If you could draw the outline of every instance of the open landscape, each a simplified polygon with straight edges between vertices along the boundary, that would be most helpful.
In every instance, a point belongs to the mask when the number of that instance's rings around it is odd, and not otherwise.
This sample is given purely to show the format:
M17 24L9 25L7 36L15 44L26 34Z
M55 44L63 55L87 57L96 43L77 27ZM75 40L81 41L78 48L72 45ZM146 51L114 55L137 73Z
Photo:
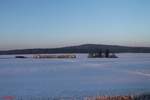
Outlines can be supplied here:
M101 98L96 96L113 96L111 97L120 96L133 96L146 95L150 93L150 89L149 85L150 83L150 53L121 53L117 54L118 58L87 58L88 54L74 54L77 56L76 59L36 59L30 58L34 55L24 55L28 57L28 59L14 58L15 55L0 55L0 80L1 78L0 86L0 90L3 92L0 92L0 97L7 96L13 96L20 98L24 99L35 98L35 99L40 98L53 98L52 100L57 99L55 98L62 100L62 98L73 98L67 100L82 100L83 98L87 98L84 100L93 100L97 97L96 100L112 100L110 99L103 99L107 97L103 97ZM149 100L147 99L134 99L137 100ZM131 100L133 99L120 99L122 100ZM117 100L121 100L119 99L114 99ZM121 97L116 97L117 98Z
M0 0L0 100L150 100L150 24L150 0Z

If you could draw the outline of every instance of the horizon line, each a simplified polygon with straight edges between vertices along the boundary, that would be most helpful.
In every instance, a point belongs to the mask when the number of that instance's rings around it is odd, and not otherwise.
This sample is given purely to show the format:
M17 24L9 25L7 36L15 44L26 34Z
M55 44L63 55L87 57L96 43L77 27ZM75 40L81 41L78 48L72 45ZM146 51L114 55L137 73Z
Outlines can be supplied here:
M128 47L132 47L135 48L133 47L137 48L135 47L140 48L138 47L143 48L150 48L150 46L131 46L123 45L119 45L115 44L117 45L113 44L99 44L95 43L97 44L92 43L88 43L86 44L82 44L74 45L70 45L55 47L48 47L50 48L45 47L41 47L29 48L22 48L18 49L20 48L12 49L8 49L0 50L1 51L7 51L20 50L26 50L39 49L56 49L68 47L82 46L85 45L101 45L114 46Z

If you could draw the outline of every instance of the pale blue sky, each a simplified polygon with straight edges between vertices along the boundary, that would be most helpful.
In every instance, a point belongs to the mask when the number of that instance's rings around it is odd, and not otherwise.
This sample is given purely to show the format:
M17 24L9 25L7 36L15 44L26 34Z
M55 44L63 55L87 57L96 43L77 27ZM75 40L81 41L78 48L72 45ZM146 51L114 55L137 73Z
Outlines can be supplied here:
M150 46L150 0L0 0L0 50L16 49L29 48L49 48L66 46L71 45L75 45L88 43L105 44L111 44L133 46Z

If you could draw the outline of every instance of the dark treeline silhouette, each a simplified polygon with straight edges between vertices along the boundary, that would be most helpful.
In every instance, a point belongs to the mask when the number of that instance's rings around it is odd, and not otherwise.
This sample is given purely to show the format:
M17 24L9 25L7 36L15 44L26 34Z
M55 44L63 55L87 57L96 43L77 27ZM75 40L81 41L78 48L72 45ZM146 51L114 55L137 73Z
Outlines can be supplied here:
M114 54L116 53L112 52L108 49L105 50L97 48L98 49L91 49L88 55L88 58L119 58Z
M96 50L98 49L96 48L100 48L104 50L108 49L113 53L125 53L129 52L134 53L150 53L150 47L132 47L122 46L110 45L106 45L90 44L86 44L84 45L74 46L64 47L58 48L54 48L38 49L30 49L14 50L0 51L0 55L13 54L40 54L55 53L89 53L89 52L91 49ZM98 51L101 52L103 51Z
M108 48L105 52L105 57L108 58L109 56L109 54L110 52Z

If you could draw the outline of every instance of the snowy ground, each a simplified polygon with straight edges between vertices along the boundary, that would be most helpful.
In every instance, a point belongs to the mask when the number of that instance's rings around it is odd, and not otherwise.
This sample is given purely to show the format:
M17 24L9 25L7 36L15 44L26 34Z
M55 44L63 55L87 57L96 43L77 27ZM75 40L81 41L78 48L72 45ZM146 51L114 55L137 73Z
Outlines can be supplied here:
M118 58L87 58L87 54L77 54L77 59L34 59L30 58L26 59L14 59L14 55L8 56L0 56L0 96L8 95L23 96L83 96L106 95L118 95L135 94L147 92L150 92L150 54L145 54L139 53L141 54L124 53L126 54L117 54ZM30 56L32 55L27 55Z

